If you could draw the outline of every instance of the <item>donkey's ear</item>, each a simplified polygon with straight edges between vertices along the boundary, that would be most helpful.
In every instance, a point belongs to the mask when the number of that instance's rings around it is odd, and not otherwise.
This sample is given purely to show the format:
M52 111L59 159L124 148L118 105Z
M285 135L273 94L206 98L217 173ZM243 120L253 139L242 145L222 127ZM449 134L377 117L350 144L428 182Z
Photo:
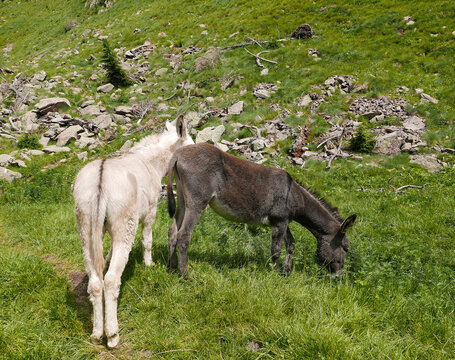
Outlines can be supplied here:
M179 137L184 138L186 137L186 131L187 131L185 123L183 114L180 114L176 122L176 130Z
M342 233L346 233L346 232L354 223L356 219L357 215L356 214L352 214L354 215L351 215L347 218L344 221L341 226L340 232Z

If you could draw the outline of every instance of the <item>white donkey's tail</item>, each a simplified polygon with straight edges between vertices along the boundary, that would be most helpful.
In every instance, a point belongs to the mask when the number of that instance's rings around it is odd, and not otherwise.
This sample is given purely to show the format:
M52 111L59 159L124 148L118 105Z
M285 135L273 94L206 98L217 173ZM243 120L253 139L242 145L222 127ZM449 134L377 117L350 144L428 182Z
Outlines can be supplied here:
M106 159L102 159L100 164L99 181L97 191L97 195L94 202L91 207L90 226L90 253L93 266L100 280L103 279L104 264L103 247L103 229L106 216L107 203L103 189L102 184L104 168L104 163Z

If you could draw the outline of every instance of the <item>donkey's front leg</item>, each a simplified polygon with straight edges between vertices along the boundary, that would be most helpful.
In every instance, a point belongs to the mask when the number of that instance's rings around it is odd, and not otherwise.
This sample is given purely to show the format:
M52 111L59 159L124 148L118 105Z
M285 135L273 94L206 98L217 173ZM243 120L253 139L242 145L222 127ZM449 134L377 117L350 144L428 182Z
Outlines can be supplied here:
M287 222L283 222L281 223L275 224L272 229L272 243L271 250L272 262L274 265L274 269L277 270L279 269L279 260L282 247L282 241L286 234Z
M287 227L286 232L285 239L286 251L286 255L284 264L283 268L284 274L286 276L290 275L292 263L292 258L295 248L295 241L289 227Z
M151 251L152 247L153 239L152 226L154 222L156 216L157 204L152 204L149 214L145 218L142 223L143 225L143 237L142 241L144 254L143 254L144 262L147 267L153 264Z

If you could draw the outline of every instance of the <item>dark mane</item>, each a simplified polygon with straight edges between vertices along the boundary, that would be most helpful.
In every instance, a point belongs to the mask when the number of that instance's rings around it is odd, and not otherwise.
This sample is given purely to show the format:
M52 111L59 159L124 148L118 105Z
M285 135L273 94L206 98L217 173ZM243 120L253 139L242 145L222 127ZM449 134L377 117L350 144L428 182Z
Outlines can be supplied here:
M300 186L310 193L314 198L318 200L320 204L324 206L336 219L341 225L344 221L344 219L339 215L338 208L331 206L331 204L313 188L308 188L296 180L294 179L295 182Z

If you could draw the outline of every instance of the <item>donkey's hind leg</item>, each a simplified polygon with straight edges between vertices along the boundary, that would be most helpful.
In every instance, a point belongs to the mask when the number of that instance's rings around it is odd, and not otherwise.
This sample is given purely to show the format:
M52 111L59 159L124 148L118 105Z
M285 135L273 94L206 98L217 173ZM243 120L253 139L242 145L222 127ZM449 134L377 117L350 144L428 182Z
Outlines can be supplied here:
M281 252L283 238L285 237L287 225L288 225L287 222L281 222L276 224L275 224L272 229L272 239L271 254L272 262L274 265L274 269L277 270L279 269L279 260Z
M176 270L178 266L177 259L176 247L177 243L177 233L182 224L183 218L185 214L184 207L181 205L183 201L181 199L178 204L175 216L170 228L168 232L168 270Z
M134 240L139 220L133 217L129 217L124 221L117 221L110 230L112 238L112 256L109 269L104 278L105 319L105 331L107 338L107 344L109 348L114 348L118 347L119 341L117 313L118 297L120 292L121 276L127 263L128 259Z
M90 216L85 214L81 211L76 210L76 222L78 231L82 244L85 268L89 279L87 291L93 307L93 328L91 336L91 341L96 344L101 344L104 331L103 291L103 278L100 279L96 271L95 266L92 261L91 253L90 249L92 240L90 236Z
M186 208L184 216L182 223L180 227L178 225L177 240L178 251L179 261L179 275L183 277L184 279L189 280L187 262L187 253L191 235L197 223L202 212L206 205L207 204L200 206L193 206L190 208Z
M285 239L286 251L286 255L284 265L283 267L284 275L287 276L290 274L292 265L292 259L295 248L295 241L293 236L289 228L287 226Z
M145 266L149 266L153 264L151 251L152 247L153 239L152 226L154 222L156 215L157 208L157 204L152 204L149 213L142 222L143 226L143 237L142 241L144 254L143 255Z

